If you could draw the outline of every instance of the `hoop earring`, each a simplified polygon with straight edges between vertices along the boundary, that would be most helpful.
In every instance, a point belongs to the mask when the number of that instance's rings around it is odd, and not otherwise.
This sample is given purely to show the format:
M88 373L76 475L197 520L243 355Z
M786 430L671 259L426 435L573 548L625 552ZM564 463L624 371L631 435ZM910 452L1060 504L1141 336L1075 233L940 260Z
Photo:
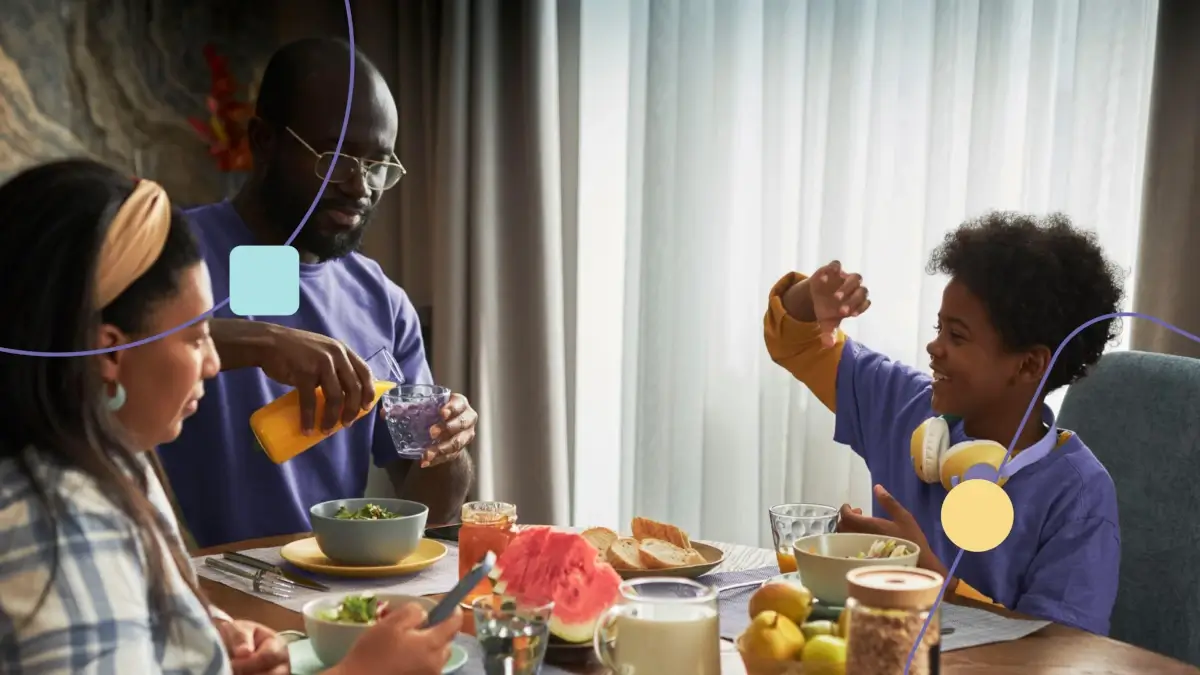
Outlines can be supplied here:
M121 383L117 382L114 395L106 395L106 405L109 411L115 412L121 409L125 403L127 398L125 389Z

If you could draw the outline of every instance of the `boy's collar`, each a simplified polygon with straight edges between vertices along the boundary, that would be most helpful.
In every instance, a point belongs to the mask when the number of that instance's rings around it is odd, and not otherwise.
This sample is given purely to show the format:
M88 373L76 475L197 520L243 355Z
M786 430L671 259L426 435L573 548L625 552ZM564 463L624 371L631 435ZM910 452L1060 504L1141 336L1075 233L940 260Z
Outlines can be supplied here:
M1031 446L1009 457L1003 465L1002 477L1009 478L1018 471L1041 460L1050 454L1059 443L1058 432L1054 411L1049 405L1042 403L1041 420L1048 430L1038 441ZM950 429L952 445L970 440L977 440L966 434L962 418L950 415L943 415ZM1004 444L1007 450L1010 444Z

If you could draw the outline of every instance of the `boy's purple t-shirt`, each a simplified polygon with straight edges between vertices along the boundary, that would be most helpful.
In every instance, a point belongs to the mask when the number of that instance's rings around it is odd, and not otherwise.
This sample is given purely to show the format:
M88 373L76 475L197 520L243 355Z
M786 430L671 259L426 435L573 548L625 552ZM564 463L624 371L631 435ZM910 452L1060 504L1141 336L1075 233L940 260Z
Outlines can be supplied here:
M984 553L965 552L954 574L980 592L1013 611L1107 636L1118 585L1120 538L1115 487L1106 469L1074 433L1068 440L1043 459L1019 471L1004 486L1015 507L1012 533L999 547ZM932 409L932 379L927 375L846 339L837 373L836 441L851 446L865 461L875 482L884 486L916 518L938 558L949 568L959 550L944 534L939 516L947 491L941 484L926 484L915 474L910 455L910 435L922 422L936 415ZM951 445L968 440L961 422L951 428ZM877 517L888 517L876 500L872 507Z
M186 524L200 548L255 538L311 531L307 510L314 504L332 499L362 497L371 460L381 467L398 458L385 424L373 412L280 466L271 461L259 447L249 425L250 414L293 389L269 379L259 367L224 372L209 382L196 414L185 422L180 438L158 450ZM432 383L417 315L407 295L386 277L377 263L355 252L344 258L319 264L300 264L300 306L293 316L237 317L226 306L215 312L214 318L252 318L336 338L365 359L384 347L390 348L408 383ZM196 208L187 212L211 275L215 301L229 297L229 254L237 246L257 243L231 204L227 201Z

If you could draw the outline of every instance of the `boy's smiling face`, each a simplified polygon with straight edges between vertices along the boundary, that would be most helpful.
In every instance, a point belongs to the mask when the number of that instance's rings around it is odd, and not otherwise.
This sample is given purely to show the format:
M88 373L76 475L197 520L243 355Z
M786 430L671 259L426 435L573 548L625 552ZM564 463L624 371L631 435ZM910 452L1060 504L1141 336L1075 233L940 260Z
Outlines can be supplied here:
M1032 393L1027 386L1032 366L1029 352L1013 352L1007 349L989 317L983 302L962 283L953 279L945 287L937 324L938 336L927 345L934 377L932 408L938 413L970 418L1008 404L1014 395L1022 394L1026 406ZM1037 371L1034 388L1042 374Z

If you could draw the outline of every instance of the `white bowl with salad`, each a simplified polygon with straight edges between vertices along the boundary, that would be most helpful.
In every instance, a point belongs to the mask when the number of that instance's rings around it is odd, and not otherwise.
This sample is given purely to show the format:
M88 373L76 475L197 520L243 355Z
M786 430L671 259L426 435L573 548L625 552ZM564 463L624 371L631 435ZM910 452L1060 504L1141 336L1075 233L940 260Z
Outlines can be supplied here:
M362 498L327 501L312 506L310 510L310 523L319 548L326 557L338 564L362 566L384 566L397 564L416 550L423 536L428 514L428 507L418 502L392 498Z
M847 572L862 567L885 566L916 567L920 552L919 547L911 541L868 534L854 533L826 533L799 538L792 544L800 580L817 598L826 605L841 606L848 596Z
M321 598L310 601L302 609L305 632L318 659L327 667L332 667L342 660L359 637L375 622L379 605L386 602L389 611L395 611L400 607L413 602L420 604L428 613L437 605L432 599L413 596L383 593L379 594L351 594L340 598Z

